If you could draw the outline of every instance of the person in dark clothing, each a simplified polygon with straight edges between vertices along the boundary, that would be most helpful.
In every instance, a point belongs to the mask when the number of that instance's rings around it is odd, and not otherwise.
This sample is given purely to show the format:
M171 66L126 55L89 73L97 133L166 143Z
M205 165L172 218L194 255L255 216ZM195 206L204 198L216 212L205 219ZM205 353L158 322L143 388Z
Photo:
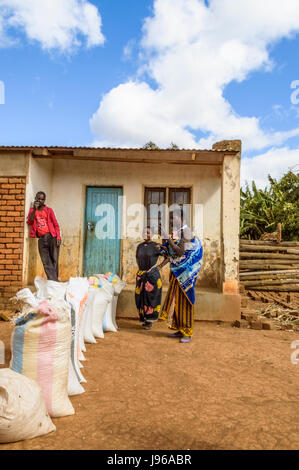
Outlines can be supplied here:
M160 250L160 245L151 240L151 232L150 227L146 227L144 234L144 241L138 245L136 252L136 259L139 269L136 276L135 303L139 313L139 318L145 329L150 330L152 327L152 323L158 320L161 307L162 285L160 271L165 264L167 264L167 259L165 260L159 265L156 264L160 255L165 256Z
M45 205L46 195L44 192L40 191L36 193L35 200L29 212L27 219L27 224L31 227L29 236L33 238L38 237L38 248L45 272L48 280L58 281L58 266L59 250L61 243L61 238L59 225L56 218L53 210Z

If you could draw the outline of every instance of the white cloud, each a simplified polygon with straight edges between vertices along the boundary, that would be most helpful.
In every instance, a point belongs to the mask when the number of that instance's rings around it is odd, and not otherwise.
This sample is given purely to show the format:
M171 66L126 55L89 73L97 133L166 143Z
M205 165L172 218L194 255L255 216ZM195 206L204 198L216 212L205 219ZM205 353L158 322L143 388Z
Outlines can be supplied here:
M103 44L105 39L101 31L101 17L96 7L87 0L0 0L0 46L4 47L12 44L15 40L11 34L11 28L15 28L23 31L29 40L38 41L43 49L47 50L56 49L62 52L72 52L74 49L82 44L84 37L87 47Z
M134 39L130 39L124 47L123 50L123 59L126 60L130 60L132 57L133 51L136 47L136 40Z
M178 123L169 121L166 107L161 109L160 94L153 90L144 82L137 84L133 82L129 82L124 85L120 85L104 96L99 108L90 121L92 131L96 135L104 136L104 140L96 143L100 146L138 147L143 145L149 140L154 140L161 145L167 146L173 140L183 142L185 146L189 147L193 145L193 141L188 131L184 131ZM158 141L157 137L161 132L161 126L163 126L163 133ZM147 137L145 137L145 131L147 128Z
M256 156L252 158L242 158L241 163L241 185L244 187L247 180L251 188L251 181L254 180L258 188L264 189L269 183L267 177L269 173L274 178L279 179L291 169L295 172L299 170L299 148L294 150L287 147L281 148L272 148L265 153Z
M272 133L263 131L258 117L238 115L223 95L224 87L233 81L242 81L254 70L263 69L270 70L274 67L269 54L269 46L284 37L289 37L299 31L298 0L211 0L209 8L201 0L154 0L153 16L144 21L141 51L144 62L137 72L137 79L122 83L103 97L98 109L89 122L98 143L104 142L110 145L139 146L151 139L163 148L172 141L183 147L210 147L213 142L228 138L242 138L244 149L262 149L274 145L281 145L291 136L299 134L299 127L289 131ZM151 88L146 82L145 73L158 84L156 89ZM194 131L203 131L207 137L197 140L194 135Z

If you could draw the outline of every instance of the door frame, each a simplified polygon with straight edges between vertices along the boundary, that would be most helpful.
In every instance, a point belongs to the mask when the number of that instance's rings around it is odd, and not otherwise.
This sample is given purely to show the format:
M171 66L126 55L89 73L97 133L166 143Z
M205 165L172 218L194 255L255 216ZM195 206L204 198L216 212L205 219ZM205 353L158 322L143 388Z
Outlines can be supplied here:
M82 219L81 228L82 232L80 238L80 243L81 245L79 249L80 257L80 266L81 276L85 275L84 274L84 260L86 239L85 233L86 234L85 228L86 224L86 215L87 193L87 188L114 188L121 189L123 198L124 194L124 186L121 184L114 184L110 185L106 184L105 185L95 184L82 184L82 200L81 221ZM122 236L124 232L123 227L124 220L123 213L124 208L122 203L121 212L122 210L121 217L121 225L120 232L121 230L120 248L120 252L119 257L120 255L119 266L119 275L122 279L123 271L123 236Z

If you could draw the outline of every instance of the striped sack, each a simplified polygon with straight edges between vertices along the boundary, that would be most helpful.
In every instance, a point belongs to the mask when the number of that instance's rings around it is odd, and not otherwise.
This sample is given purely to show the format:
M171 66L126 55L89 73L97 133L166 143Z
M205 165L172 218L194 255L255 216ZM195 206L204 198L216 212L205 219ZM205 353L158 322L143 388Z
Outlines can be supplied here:
M63 308L63 302L52 299L47 301L46 300L39 303L38 307L33 308L25 315L21 316L16 320L11 342L12 357L10 367L14 371L22 374L38 383L42 389L48 412L51 417L59 417L74 414L74 409L68 397L68 380L69 362L71 342L71 326L68 311Z

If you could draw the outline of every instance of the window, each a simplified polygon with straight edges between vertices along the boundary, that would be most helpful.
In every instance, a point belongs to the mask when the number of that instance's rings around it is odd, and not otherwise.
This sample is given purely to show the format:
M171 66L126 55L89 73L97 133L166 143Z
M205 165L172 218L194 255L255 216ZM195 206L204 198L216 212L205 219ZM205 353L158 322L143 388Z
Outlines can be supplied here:
M175 208L178 206L182 210L183 216L183 223L190 227L191 219L191 192L190 188L169 188L169 204L168 204L170 208ZM173 229L172 224L172 219L170 216L170 232Z
M145 188L146 225L150 225L155 233L161 233L159 227L163 222L166 231L168 231L167 227L169 226L169 231L172 231L172 222L171 211L180 208L183 210L183 223L190 226L191 222L191 188ZM167 208L170 209L170 218L168 213Z
M166 201L166 188L145 188L145 203L147 220L146 221L146 225L150 225L154 233L161 233L159 227L162 223L162 215L165 210L159 210L159 206L165 205Z

